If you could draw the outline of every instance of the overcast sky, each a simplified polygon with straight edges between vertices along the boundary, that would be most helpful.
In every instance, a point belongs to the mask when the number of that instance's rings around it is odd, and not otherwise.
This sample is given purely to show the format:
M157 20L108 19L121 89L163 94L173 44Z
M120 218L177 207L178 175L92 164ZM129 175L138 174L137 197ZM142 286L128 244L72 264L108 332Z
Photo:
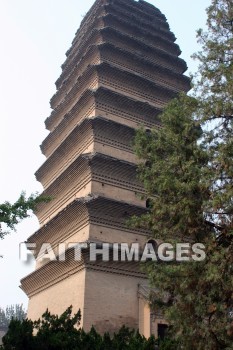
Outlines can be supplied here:
M1 47L0 64L0 117L1 122L0 153L1 168L0 177L0 203L6 200L15 201L23 189L29 194L36 191L42 191L42 187L35 179L34 174L45 159L40 151L39 146L47 134L44 125L44 121L51 113L49 101L55 91L55 83L61 72L60 66L65 61L65 53L69 47L82 18L94 2L93 0L0 0L0 43ZM19 261L19 243L25 241L28 236L38 229L38 220L34 217L26 220L17 227L17 232L10 235L0 242L0 255L4 254L4 258L0 260L1 283L0 294L0 308L10 304L23 303L27 308L27 296L19 289L20 279L32 271L34 267L33 263L25 264ZM195 71L196 65L190 58L191 54L199 49L196 40L196 30L205 25L206 18L205 9L210 4L210 0L151 0L150 2L160 9L167 17L171 29L175 34L182 51L181 57L185 59L189 67L188 71Z

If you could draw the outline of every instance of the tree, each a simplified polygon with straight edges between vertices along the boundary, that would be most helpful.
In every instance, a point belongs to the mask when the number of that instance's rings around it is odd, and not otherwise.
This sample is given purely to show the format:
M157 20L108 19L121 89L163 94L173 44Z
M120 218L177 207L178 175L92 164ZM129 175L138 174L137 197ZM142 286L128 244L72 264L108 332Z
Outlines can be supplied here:
M233 139L232 135L233 119L233 11L232 0L213 0L207 11L208 32L198 31L198 38L203 50L194 56L200 63L194 82L194 97L181 96L170 103L161 117L162 130L154 130L150 133L139 130L135 140L136 153L143 161L139 168L139 175L145 186L146 198L150 198L151 207L148 213L142 217L134 219L134 225L150 228L153 237L174 245L178 242L196 242L204 244L206 248L206 257L205 261L176 262L148 262L145 267L152 285L157 290L151 297L153 306L161 308L170 324L170 336L177 341L176 349L198 349L202 350L233 349L233 187Z
M17 304L9 306L8 305L5 309L1 308L0 309L0 327L8 327L11 320L14 319L21 321L26 318L26 312L24 309L22 304Z
M34 211L39 203L43 202L47 202L51 200L50 198L42 195L34 194L30 195L27 199L23 191L20 196L16 202L12 204L7 201L1 204L0 205L0 239L4 238L5 235L9 233L8 229L15 230L15 227L21 220L30 216L30 210ZM2 230L2 224L6 225L6 230Z
M3 338L3 345L2 349L7 350L11 350L15 349L20 350L30 349L37 350L79 350L83 349L90 350L154 350L156 342L153 336L147 340L137 332L129 329L123 326L118 333L114 334L111 338L107 332L102 336L92 327L90 331L86 332L80 328L81 315L80 310L72 316L72 307L70 306L61 316L53 315L47 310L38 321L25 320L21 321L14 319L10 322L8 332ZM168 349L165 347L160 350Z

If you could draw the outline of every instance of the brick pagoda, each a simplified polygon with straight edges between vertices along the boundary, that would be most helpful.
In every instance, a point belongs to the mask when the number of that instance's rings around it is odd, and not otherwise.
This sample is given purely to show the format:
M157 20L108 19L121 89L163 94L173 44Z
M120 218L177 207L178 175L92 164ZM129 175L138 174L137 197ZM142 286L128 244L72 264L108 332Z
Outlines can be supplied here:
M45 122L47 128L50 132L41 145L41 150L47 159L36 173L37 180L41 182L44 188L44 194L53 197L51 202L38 206L37 214L40 224L40 229L29 238L28 243L37 243L36 256L42 243L49 242L57 253L59 243L83 242L114 243L129 243L138 242L143 247L148 238L149 232L129 227L126 222L131 215L139 215L145 212L146 204L138 194L143 192L143 188L136 176L136 168L137 160L132 148L135 130L142 125L148 128L161 128L159 114L170 99L182 91L188 91L190 87L189 79L183 75L187 67L185 63L179 56L181 52L170 29L165 17L156 7L142 0L97 0L83 20L67 53L67 57L62 67L62 73L56 83L57 90L51 101L52 112ZM48 307L52 313L61 314L68 306L73 305L73 311L82 310L82 325L87 331L93 324L99 332L118 330L123 324L138 329L146 336L157 333L158 324L162 324L161 315L151 314L148 304L148 290L146 277L137 262L104 262L100 258L95 262L91 262L87 251L83 250L81 261L75 261L73 250L68 249L65 262L37 260L35 271L22 280L22 288L29 297L28 317L37 320Z

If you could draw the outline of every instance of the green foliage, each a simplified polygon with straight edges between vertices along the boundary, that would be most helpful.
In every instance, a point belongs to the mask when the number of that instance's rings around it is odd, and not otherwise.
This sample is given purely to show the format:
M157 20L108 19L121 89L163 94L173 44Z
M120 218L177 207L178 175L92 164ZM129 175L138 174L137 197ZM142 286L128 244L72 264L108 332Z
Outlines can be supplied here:
M133 225L150 228L154 238L174 244L178 242L202 242L206 248L206 260L199 262L178 262L160 263L148 262L145 267L152 285L157 290L151 297L152 305L162 309L171 326L171 338L177 341L176 349L204 350L233 349L233 145L233 28L232 24L233 14L232 0L212 0L211 6L207 9L208 21L208 32L198 31L198 38L202 45L202 51L194 56L200 63L199 69L194 81L194 97L181 96L171 102L161 117L163 128L149 133L139 129L135 142L136 153L142 161L139 167L139 176L144 184L147 198L151 198L151 207L147 215L140 218L134 218Z
M51 200L49 197L41 196L43 195L34 194L30 195L27 199L23 191L20 196L16 202L12 204L7 201L0 205L0 238L4 238L4 236L10 232L2 230L2 224L6 225L6 229L15 230L15 226L22 220L30 216L30 210L34 211L39 203L43 202L47 202Z
M57 315L53 315L47 310L42 316L42 320L34 321L34 326L37 331L37 335L34 339L36 343L41 350L46 349L64 349L68 348L75 349L76 344L76 340L78 332L74 325L80 325L81 315L80 310L72 317L72 307L69 307L59 318Z
M3 340L4 346L0 347L1 349L10 350L16 349L19 350L26 350L24 349L31 350L36 349L34 347L33 326L33 322L29 320L24 320L22 321L13 319L10 323L8 329L8 331L2 340Z
M132 350L155 350L155 339L152 337L147 340L138 333L123 326L118 333L114 334L112 338L107 332L103 336L97 333L93 326L89 332L85 332L82 328L78 328L80 325L81 315L80 310L74 315L72 317L72 307L69 307L60 317L51 314L48 310L42 315L42 319L34 322L28 319L23 321L13 320L10 323L8 332L3 338L3 344L2 349L7 350L11 350L15 349L20 350L60 350Z
M22 304L17 304L9 306L8 306L4 309L0 308L0 327L8 327L9 323L10 323L11 319L16 319L20 321L21 321L26 318L26 313L24 309Z
M231 123L233 103L232 97L233 83L232 79L233 71L233 54L232 50L233 44L233 11L232 0L212 0L211 4L207 10L207 21L208 31L204 32L203 30L199 29L197 33L198 42L202 45L202 50L192 56L199 61L199 69L196 75L196 79L194 82L196 91L201 97L202 102L206 115L202 114L203 120L220 119L224 116L224 121Z
M173 100L169 105L161 118L163 126L163 130L154 130L149 135L141 129L137 134L135 141L137 154L141 159L146 160L139 167L140 179L144 182L144 186L146 190L147 196L152 198L156 195L156 200L150 200L153 203L150 215L146 216L144 224L148 225L148 228L152 229L157 238L163 238L167 234L175 239L192 235L193 239L197 239L203 232L202 226L204 221L202 213L202 202L206 199L208 192L200 182L202 167L208 161L206 153L201 147L197 145L197 141L203 133L199 123L193 119L193 114L197 107L197 103L195 99L181 95L179 99ZM156 217L156 222L151 215L152 212Z
M164 340L160 341L158 341L159 346L158 349L161 350L173 350L178 349L179 345L179 342L175 340L168 337L167 336Z

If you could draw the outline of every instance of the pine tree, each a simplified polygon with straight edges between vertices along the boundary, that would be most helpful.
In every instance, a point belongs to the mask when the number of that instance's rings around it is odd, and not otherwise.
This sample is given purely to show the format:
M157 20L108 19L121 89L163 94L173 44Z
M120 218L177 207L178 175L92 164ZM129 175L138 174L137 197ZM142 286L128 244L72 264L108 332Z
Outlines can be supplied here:
M80 309L76 314L72 315L72 305L60 316L52 314L47 310L40 319L34 322L28 319L20 321L13 318L9 325L8 331L3 338L3 345L0 349L9 350L17 349L18 350L71 350L120 350L154 350L156 342L153 336L148 339L142 336L136 330L131 330L124 326L118 332L111 336L108 332L101 336L92 326L91 331L85 332L80 326L81 316ZM161 350L167 349L165 340L161 345Z
M198 31L198 39L202 46L202 50L194 56L200 63L196 77L193 81L195 96L189 97L182 95L171 102L161 117L163 128L149 133L140 129L135 140L136 153L143 161L139 167L139 175L145 186L146 198L150 198L150 208L148 214L133 221L135 225L150 228L154 239L170 243L174 246L178 243L202 243L205 247L206 258L202 261L176 262L147 262L145 268L156 291L151 297L153 306L161 308L170 324L171 337L177 340L177 349L204 350L233 349L233 201L233 98L233 7L232 0L213 0L207 11L207 32Z

